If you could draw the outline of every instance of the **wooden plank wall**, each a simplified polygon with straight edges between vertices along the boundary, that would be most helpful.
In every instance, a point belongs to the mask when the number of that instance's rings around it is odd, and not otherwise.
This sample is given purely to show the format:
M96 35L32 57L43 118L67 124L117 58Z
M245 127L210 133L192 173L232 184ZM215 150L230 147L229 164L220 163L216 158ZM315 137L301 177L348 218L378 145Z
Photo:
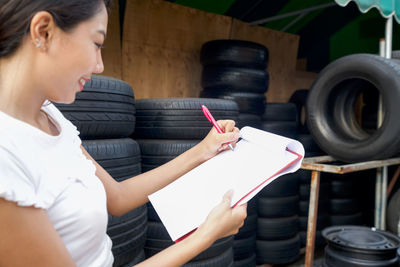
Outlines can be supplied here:
M118 1L114 1L109 18L108 24L107 37L104 44L104 48L102 54L104 65L104 71L102 75L110 76L118 79L122 79L122 73L121 46L120 23Z
M272 30L263 27L251 26L241 21L224 16L205 12L182 6L161 0L128 0L126 5L122 47L122 79L132 85L136 98L173 97L198 97L201 90L200 80L202 67L199 60L200 50L203 43L215 39L239 39L253 41L263 44L268 47L270 54L270 60L268 70L270 74L270 86L267 96L268 102L286 102L294 90L309 87L316 74L296 70L297 55L299 36ZM105 64L109 64L105 57ZM119 65L114 62L113 66Z
M128 0L126 5L123 39L123 79L133 86L137 98L168 97L197 97L201 89L200 84L201 66L199 62L201 44L210 40L221 38L228 38L231 20L230 18L209 13L158 0Z

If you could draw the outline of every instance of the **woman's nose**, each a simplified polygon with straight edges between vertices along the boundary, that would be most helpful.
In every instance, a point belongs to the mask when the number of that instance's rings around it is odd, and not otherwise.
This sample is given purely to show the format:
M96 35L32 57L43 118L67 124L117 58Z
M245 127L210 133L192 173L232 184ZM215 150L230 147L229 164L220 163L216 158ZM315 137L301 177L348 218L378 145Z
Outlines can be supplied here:
M98 61L96 65L94 73L98 74L103 72L104 70L104 66L101 54L100 55Z

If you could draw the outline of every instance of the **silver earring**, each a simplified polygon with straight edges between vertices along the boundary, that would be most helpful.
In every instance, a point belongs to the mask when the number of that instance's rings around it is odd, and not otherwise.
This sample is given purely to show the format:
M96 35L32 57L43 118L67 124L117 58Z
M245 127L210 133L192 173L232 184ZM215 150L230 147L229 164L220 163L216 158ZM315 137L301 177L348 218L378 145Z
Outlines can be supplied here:
M35 47L38 48L41 46L40 40L37 38L35 40L36 43Z

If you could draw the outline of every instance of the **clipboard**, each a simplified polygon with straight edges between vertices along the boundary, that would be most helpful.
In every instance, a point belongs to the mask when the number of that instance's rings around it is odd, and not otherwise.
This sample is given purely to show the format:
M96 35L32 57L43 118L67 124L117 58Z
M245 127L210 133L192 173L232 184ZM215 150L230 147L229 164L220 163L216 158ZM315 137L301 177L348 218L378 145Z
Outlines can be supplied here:
M221 202L223 195L232 188L234 192L231 205L232 207L246 203L266 186L279 177L287 173L295 172L300 168L301 162L304 157L304 149L301 143L295 140L247 126L241 129L241 140L237 143L234 151L228 150L221 153L190 171L169 185L149 196L151 202L173 241L178 242L195 230L206 218L211 210Z

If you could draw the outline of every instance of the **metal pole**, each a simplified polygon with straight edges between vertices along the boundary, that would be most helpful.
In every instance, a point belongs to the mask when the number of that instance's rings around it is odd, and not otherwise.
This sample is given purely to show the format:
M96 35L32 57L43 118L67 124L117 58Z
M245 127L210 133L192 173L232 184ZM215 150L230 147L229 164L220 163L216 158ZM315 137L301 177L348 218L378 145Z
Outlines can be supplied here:
M375 194L375 205L374 224L375 228L380 229L381 229L381 222L380 218L382 217L382 207L381 203L382 187L382 168L377 168L376 171L376 175Z
M386 196L388 180L388 167L386 166L382 168L382 182L381 191L382 189L381 196L381 206L380 229L385 231L386 225L386 210L387 198ZM391 58L392 50L392 45L393 23L393 15L387 19L385 30L385 41L386 45L385 50L385 57L389 59ZM381 126L383 121L383 102L382 95L380 95L379 107L378 114L379 122L379 126Z
M388 18L386 22L385 33L385 39L386 43L385 56L387 58L391 58L392 48L392 41L393 23L393 16L392 16Z
M385 230L386 226L386 206L387 198L386 200L387 182L387 167L377 169L376 181L375 208L375 227L381 230ZM392 43L393 21L393 17L389 17L386 22L385 31L384 51L382 51L382 41L380 41L380 54L389 59L391 58L392 50ZM378 130L381 126L383 121L383 101L381 93L379 97L378 116Z
M249 23L249 25L257 25L266 23L272 21L278 20L284 18L289 17L307 12L308 12L325 8L333 6L336 6L336 3L326 3L328 4L324 4L308 8L296 11L290 12L280 15L270 17L262 19L255 21Z
M318 203L319 192L320 180L320 171L312 171L310 190L309 211L308 215L307 236L306 250L305 261L305 267L312 267L313 263L315 243L315 239L317 219Z
M284 32L289 29L289 28L295 24L305 16L309 13L308 12L304 12L306 13L303 13L299 15L288 24L280 30L280 31Z
M388 167L386 166L382 168L382 184L381 191L382 189L381 200L381 215L380 222L381 230L386 230L386 208L387 200L386 195L387 191L388 175Z
M374 224L375 228L380 229L381 229L381 225L382 209L382 175L382 168L377 168L376 171L375 197L375 205L374 220ZM382 95L380 94L379 96L377 124L377 128L381 127L382 121ZM385 39L380 39L379 46L379 48L380 56L385 57L386 55L385 50L386 52L386 43Z

